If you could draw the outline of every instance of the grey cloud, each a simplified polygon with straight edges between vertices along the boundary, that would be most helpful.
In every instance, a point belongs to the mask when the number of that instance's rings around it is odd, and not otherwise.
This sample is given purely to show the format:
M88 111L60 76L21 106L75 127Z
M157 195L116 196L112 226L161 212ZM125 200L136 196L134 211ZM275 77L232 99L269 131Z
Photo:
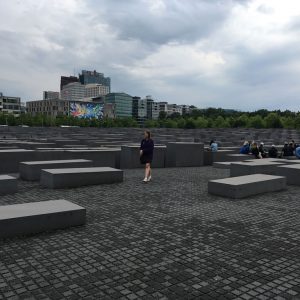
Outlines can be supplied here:
M228 0L222 1L194 1L190 0L184 1L178 1L174 0L164 1L165 8L156 13L152 13L144 1L119 1L114 0L108 6L106 1L97 2L99 6L99 10L100 20L105 20L113 30L118 33L119 38L127 40L134 39L138 39L145 43L152 43L160 45L171 42L192 42L206 37L221 26L228 16L233 6L237 3L244 4L250 1L232 1ZM96 5L96 0L92 2Z

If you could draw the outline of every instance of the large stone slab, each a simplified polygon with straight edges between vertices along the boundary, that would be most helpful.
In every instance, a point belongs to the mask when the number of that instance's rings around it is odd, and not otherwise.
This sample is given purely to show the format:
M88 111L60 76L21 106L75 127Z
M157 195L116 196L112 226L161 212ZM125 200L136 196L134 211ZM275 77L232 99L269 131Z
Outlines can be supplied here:
M276 168L284 164L277 162L272 162L260 160L256 160L258 161L251 161L243 162L231 163L230 168L230 176L233 177L246 175L255 174L259 174L259 173L263 174L276 175Z
M12 194L17 192L18 190L17 179L14 177L7 175L0 175L0 195Z
M232 154L236 152L235 150L230 149L226 149L224 150L219 150L216 152L208 151L204 151L204 165L213 165L214 162L220 162L229 161L228 154ZM240 160L242 160L241 158Z
M19 169L20 173L20 177L25 180L34 181L38 181L40 180L41 170L44 169L50 169L69 168L92 167L94 163L90 160L80 159L75 159L73 160L59 160L43 161L39 161L21 162L20 165Z
M71 188L90 185L108 184L115 183L123 181L123 172L124 171L108 167L95 167L91 168L76 168L54 169L43 169L41 172L41 178L40 182L42 186L55 189L60 188Z
M166 167L192 167L203 166L204 160L204 143L193 143L175 142L167 143L166 160Z
M263 193L270 192L280 191L286 189L286 178L281 176L276 176L264 174L255 174L249 175L236 177L232 177L223 179L209 181L208 186L208 192L211 194L235 199L248 197Z
M4 238L32 234L57 229L62 229L73 226L83 225L86 221L86 209L68 201L64 200L53 200L49 201L37 202L4 206L0 206L0 238Z
M136 145L127 145L121 147L121 154L120 167L121 169L125 169L140 168L145 166L140 163L140 146ZM155 146L153 156L152 167L157 168L164 168L165 164L166 146Z
M106 167L119 168L120 166L120 159L121 149L117 148L112 148L108 149L103 148L103 149L94 150L96 149L87 150L68 150L65 152L66 158L64 159L86 159L91 160L94 162L94 166L101 167Z
M19 163L23 161L26 161L35 160L35 151L31 150L21 149L8 149L6 150L0 150L0 174L14 173L18 173L19 171Z
M297 164L287 165L285 165L277 167L276 172L276 174L281 176L285 176L287 180L287 184L290 185L300 185L300 165L298 162Z

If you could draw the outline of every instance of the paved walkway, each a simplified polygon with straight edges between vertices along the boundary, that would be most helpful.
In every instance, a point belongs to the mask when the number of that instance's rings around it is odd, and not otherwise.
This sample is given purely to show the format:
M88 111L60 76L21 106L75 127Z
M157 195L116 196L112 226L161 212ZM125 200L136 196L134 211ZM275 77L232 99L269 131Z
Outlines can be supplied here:
M288 191L235 201L207 195L207 180L228 176L228 171L205 167L201 168L159 169L154 172L154 181L150 184L142 184L142 170L125 171L125 183L56 191L41 189L37 183L20 182L20 192L16 195L0 197L0 205L65 198L87 208L87 222L86 226L37 235L30 237L13 239L0 242L0 299L183 299L300 299L300 187L289 187Z

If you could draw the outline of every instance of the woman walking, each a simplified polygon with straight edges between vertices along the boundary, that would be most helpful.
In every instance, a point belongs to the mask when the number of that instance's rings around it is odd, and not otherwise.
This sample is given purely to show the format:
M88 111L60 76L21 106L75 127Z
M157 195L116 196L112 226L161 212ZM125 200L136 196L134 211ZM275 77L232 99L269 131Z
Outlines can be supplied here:
M151 140L151 135L150 131L145 131L144 134L144 138L141 142L140 151L140 159L141 163L145 165L145 177L143 181L143 182L147 183L147 182L151 181L151 164L153 159L154 143L152 139Z

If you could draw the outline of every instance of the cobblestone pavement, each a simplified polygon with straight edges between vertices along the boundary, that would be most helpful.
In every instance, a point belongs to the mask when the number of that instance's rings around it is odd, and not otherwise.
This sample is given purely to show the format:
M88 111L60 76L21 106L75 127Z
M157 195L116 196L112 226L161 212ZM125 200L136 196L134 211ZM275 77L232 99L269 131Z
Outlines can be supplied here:
M142 184L142 170L125 171L125 183L55 191L40 188L38 184L20 181L20 192L16 195L0 197L0 205L64 198L87 208L87 225L83 226L20 238L9 239L0 242L0 299L211 299L300 299L300 187L290 187L284 192L263 195L235 201L207 194L207 180L229 176L228 171L205 167L197 168L159 169L154 171L154 181L149 184Z

